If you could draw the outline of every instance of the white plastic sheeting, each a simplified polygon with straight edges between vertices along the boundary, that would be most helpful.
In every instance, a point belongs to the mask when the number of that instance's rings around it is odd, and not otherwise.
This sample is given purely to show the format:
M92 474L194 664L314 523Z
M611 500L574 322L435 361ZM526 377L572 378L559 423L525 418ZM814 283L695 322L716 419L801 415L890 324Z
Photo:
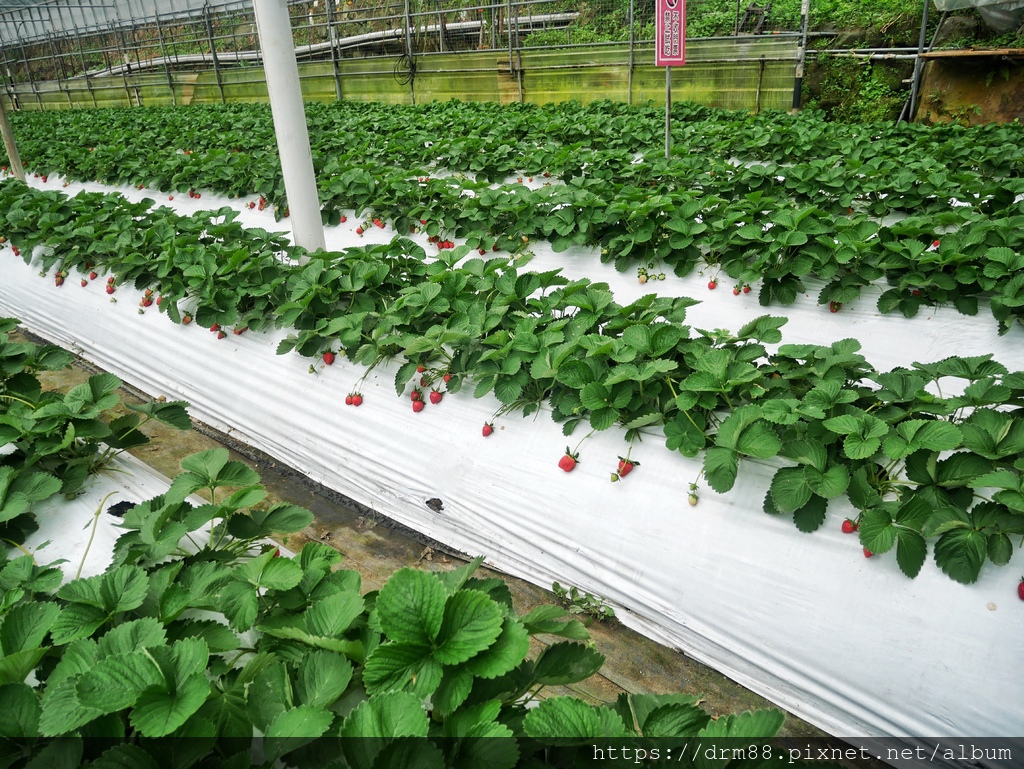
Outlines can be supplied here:
M89 478L79 493L70 500L58 495L32 506L39 529L27 538L22 547L33 554L37 564L44 565L58 561L66 581L80 576L84 578L100 574L109 567L115 543L124 530L118 526L122 518L106 513L110 507L123 502L138 503L166 492L170 484L167 478L129 454L121 453L110 460L103 470ZM196 496L191 501L202 505L202 500Z
M555 580L601 595L618 608L622 622L697 658L833 734L844 736L1013 736L1020 735L1024 680L1020 675L1024 612L1015 591L1024 563L1019 551L1007 568L986 565L975 586L953 583L929 561L915 581L904 578L891 555L865 559L855 536L841 534L839 524L850 511L833 503L824 529L807 536L787 520L760 512L774 465L744 459L736 487L724 496L704 489L697 507L686 504L687 485L699 475L700 463L667 450L654 433L632 449L642 466L619 484L608 480L626 446L618 430L599 432L581 445L581 465L569 475L555 466L568 440L547 416L502 418L486 440L479 431L500 403L462 392L416 414L393 390L394 367L381 366L366 379L359 409L342 404L365 370L341 360L311 376L307 359L274 353L286 330L218 339L203 328L173 325L153 309L139 316L136 294L122 286L111 304L99 281L84 289L71 279L59 290L7 250L0 254L0 313L20 317L29 329L79 353L150 394L188 400L193 416L263 451L383 514L468 554L483 554L499 569L546 586ZM809 295L790 308L761 308L752 294L733 296L729 284L709 293L705 275L654 283L659 293L699 297L704 302L690 310L688 322L698 328L734 328L766 312L788 315L783 342L827 344L849 336L861 340L867 359L880 369L950 356L991 352L1012 370L1024 368L1024 334L1019 327L999 338L986 308L974 319L950 309L924 310L915 320L877 313L874 293L832 315ZM568 276L607 281L621 304L653 290L580 250L557 255L539 248L535 269L562 267ZM327 233L331 249L367 241L354 236L355 218ZM204 195L202 202L175 199L183 211L244 204ZM276 229L266 213L244 210L243 223ZM366 236L386 241L393 233L371 227ZM444 503L437 513L425 504L432 497ZM124 190L134 200L144 193Z

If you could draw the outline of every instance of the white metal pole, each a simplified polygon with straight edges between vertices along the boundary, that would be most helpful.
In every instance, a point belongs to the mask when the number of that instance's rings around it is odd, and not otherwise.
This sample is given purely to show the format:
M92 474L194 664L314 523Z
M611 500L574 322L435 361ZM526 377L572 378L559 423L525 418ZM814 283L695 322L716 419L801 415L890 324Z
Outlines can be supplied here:
M292 34L287 0L253 0L253 4L283 175L295 243L309 251L323 250L325 243L320 208Z
M671 110L672 106L671 91L671 66L665 66L666 109L665 116L665 156L666 160L670 159L671 153Z
M18 152L13 133L2 99L0 99L0 129L10 165L10 171L16 178L22 182L26 182L24 169Z

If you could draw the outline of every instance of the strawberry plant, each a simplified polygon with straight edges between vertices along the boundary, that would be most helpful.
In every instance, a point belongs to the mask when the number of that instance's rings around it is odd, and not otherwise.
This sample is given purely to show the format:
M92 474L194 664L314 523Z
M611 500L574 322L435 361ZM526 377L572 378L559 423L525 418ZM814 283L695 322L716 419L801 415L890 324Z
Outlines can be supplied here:
M7 448L0 460L0 533L8 541L17 542L36 527L31 510L33 504L57 494L75 495L84 487L89 476L104 468L116 453L145 444L150 440L142 429L147 422L154 419L179 429L189 429L190 420L182 402L152 402L127 405L128 413L117 416L112 411L122 404L115 391L122 383L110 374L95 375L66 393L44 390L36 373L69 367L73 359L70 354L54 346L12 342L8 334L16 329L16 319L0 319L0 444Z
M287 504L265 507L258 475L219 449L189 456L166 493L134 504L124 515L112 565L103 574L61 582L60 570L0 552L0 569L7 592L0 613L4 633L2 706L12 718L5 745L23 757L47 760L59 750L69 762L150 764L167 754L167 738L188 740L189 762L227 759L246 765L308 765L342 757L350 766L407 767L411 756L441 767L456 760L506 767L532 766L558 743L563 754L577 739L581 757L595 738L734 736L756 741L776 735L785 717L776 709L714 719L698 705L700 695L622 695L613 703L596 706L568 696L545 696L545 688L576 683L597 673L604 661L583 624L572 616L578 606L602 618L612 612L585 599L518 612L503 581L476 575L482 557L445 573L400 568L376 591L363 593L359 573L341 568L342 555L323 543L308 543L297 556L286 556L265 537L302 530L313 519L309 511ZM212 493L211 502L195 507L186 497L203 487ZM100 734L102 741L52 739ZM531 658L539 634L546 642Z

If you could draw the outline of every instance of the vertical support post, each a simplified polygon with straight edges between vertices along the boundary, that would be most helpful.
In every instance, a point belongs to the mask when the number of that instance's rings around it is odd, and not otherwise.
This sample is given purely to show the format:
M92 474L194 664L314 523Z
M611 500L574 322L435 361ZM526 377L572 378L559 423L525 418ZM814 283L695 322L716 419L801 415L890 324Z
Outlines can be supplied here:
M802 84L806 59L806 54L808 34L808 23L810 0L801 0L801 33L798 51L795 75L792 107L791 114L796 114L801 107L802 93Z
M12 130L3 101L0 99L0 134L2 134L4 144L10 164L10 170L18 180L24 183L26 181L24 169L17 148Z
M79 33L76 28L75 35L81 63L83 68L83 76L92 102L93 108L97 108L97 101L93 90L86 60L84 55L84 51Z
M36 98L40 110L44 109L42 99L34 78L31 68L29 59L23 42L19 39L19 43L25 64L26 72L28 76L30 86Z
M337 47L338 41L334 17L334 6L330 0L325 0L326 19L328 26L328 36L331 47L331 55L336 98L339 102L343 99L342 86L341 82Z
M160 16L158 12L154 17L158 36L158 40L162 59L170 93L171 102L172 106L176 106L176 97L173 78L170 71L169 64L169 58L166 51L162 31L162 26L160 22Z
M120 29L116 27L114 22L111 22L111 30L114 37L117 54L117 59L121 68L123 86L130 106L133 102L132 96L127 77L127 73L130 72L130 65L128 57L124 52L124 48L122 44L121 33Z
M516 63L515 70L517 79L519 102L524 103L524 97L522 63L522 56L519 41L519 5L509 3L512 10L509 21L510 37L510 46L514 45L516 56Z
M323 250L325 243L318 194L312 159L287 0L253 0L253 5L279 153L295 243L308 251Z
M766 59L764 55L762 55L759 60L758 74L755 99L755 115L759 115L761 110L761 102L763 79L766 63Z
M672 66L665 66L666 105L665 140L665 157L667 161L670 157L671 151L671 107L672 103L671 94L671 76Z
M225 95L222 80L214 35L209 3L203 7L203 18L211 53L216 80L222 105L226 103ZM291 31L290 22L289 24L289 35Z
M416 105L415 90L415 62L413 57L412 40L412 29L410 0L404 0L404 14L406 53L410 73L409 80L411 103Z
M20 109L18 102L16 93L13 87L13 77L10 68L10 62L8 58L6 45L0 45L0 54L3 58L4 74L3 80L5 89L10 103L15 109Z
M924 52L926 37L926 29L928 21L929 9L930 0L924 0L917 57L915 58L909 106L907 113L908 121L912 123L920 84L921 71L923 67L921 56Z
M442 4L439 0L438 5L438 15L439 27L438 31L439 39L439 53L445 53L445 38L446 32L444 14L444 10Z
M57 81L57 89L65 93L69 107L73 107L70 90L64 83L65 78L63 76L62 67L54 43L52 34L48 33L47 40L53 65L54 75Z
M633 78L635 63L635 21L634 17L635 9L635 0L630 0L628 10L629 32L629 58L627 78L627 104L632 106L633 100Z

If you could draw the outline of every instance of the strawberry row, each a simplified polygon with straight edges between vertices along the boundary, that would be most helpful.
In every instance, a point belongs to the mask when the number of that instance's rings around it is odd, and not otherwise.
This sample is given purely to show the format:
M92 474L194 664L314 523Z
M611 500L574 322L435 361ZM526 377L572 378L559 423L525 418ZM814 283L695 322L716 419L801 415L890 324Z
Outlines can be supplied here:
M301 266L294 261L302 252L261 231L242 229L228 209L187 217L111 195L62 196L9 183L0 186L0 225L25 259L35 257L60 273L113 274L113 285L155 292L158 309L174 321L212 328L281 326L294 331L278 348L330 365L341 355L369 370L386 359L400 361L394 384L399 395L437 385L435 401L471 385L475 397L493 394L501 405L482 430L485 437L496 419L511 412L530 414L545 406L568 435L583 422L593 432L619 426L630 446L641 436L660 432L670 450L702 459L702 472L680 491L694 503L701 479L720 494L732 489L744 458L783 458L763 505L768 513L790 515L803 532L821 528L830 500L846 499L856 508L860 542L873 554L893 550L904 573L917 575L927 556L926 538L935 538L934 560L953 580L974 582L985 560L1004 565L1012 555L1011 535L1024 532L1024 372L1011 372L988 356L948 359L884 373L870 367L852 338L827 346L784 344L771 354L764 345L780 343L786 318L762 316L733 333L694 331L684 323L690 299L650 296L619 306L605 284L568 279L558 271L525 271L526 255L478 257L465 245L445 250L429 262L422 248L406 239L334 253L315 253ZM931 391L946 377L965 381L963 395L942 398ZM636 464L627 452L614 476L623 479ZM563 470L571 470L581 447L567 449Z
M425 230L441 249L460 239L476 249L523 249L524 239L548 238L557 252L573 246L595 247L620 270L636 269L640 282L668 270L682 276L696 269L728 277L738 289L760 282L759 301L764 305L793 303L809 274L828 281L817 299L834 311L858 298L866 285L884 278L891 286L878 302L879 311L915 315L922 306L952 304L965 314L976 314L980 298L987 296L1002 333L1021 319L1024 305L1024 212L1020 199L1024 184L1006 151L1020 127L871 129L818 124L810 117L773 116L745 119L742 132L732 113L685 107L678 142L708 152L657 158L642 130L632 145L620 137L599 150L580 147L569 121L573 116L604 142L612 126L649 125L652 113L609 104L495 111L494 105L464 105L472 119L467 134L451 135L436 104L416 109L345 104L309 106L325 223L340 224L350 209L367 218L356 231L390 221L398 232ZM63 123L70 138L99 119L101 113L25 117L38 174L58 169L74 178L143 184L170 190L203 188L238 195L261 192L261 202L287 214L267 113L254 104L194 113L154 110L114 110L107 128L89 132L101 140L93 147L55 141L52 120ZM810 157L798 162L767 139L792 127L788 143ZM504 185L491 182L525 166L533 174ZM190 119L225 128L200 137ZM357 147L335 145L339 135L362 137ZM884 226L878 218L896 211L905 218ZM472 133L485 119L493 134ZM551 137L541 138L537 126L551 126Z
M153 402L127 405L128 413L116 417L111 411L122 403L116 393L121 381L109 374L97 374L65 393L43 389L38 373L68 368L74 360L70 353L55 346L12 341L10 335L17 327L17 319L0 317L0 447L5 448L0 459L0 535L6 542L19 543L38 528L30 507L59 493L72 496L79 492L89 477L103 468L118 452L146 444L149 439L142 428L151 418L183 430L191 425L183 402Z

